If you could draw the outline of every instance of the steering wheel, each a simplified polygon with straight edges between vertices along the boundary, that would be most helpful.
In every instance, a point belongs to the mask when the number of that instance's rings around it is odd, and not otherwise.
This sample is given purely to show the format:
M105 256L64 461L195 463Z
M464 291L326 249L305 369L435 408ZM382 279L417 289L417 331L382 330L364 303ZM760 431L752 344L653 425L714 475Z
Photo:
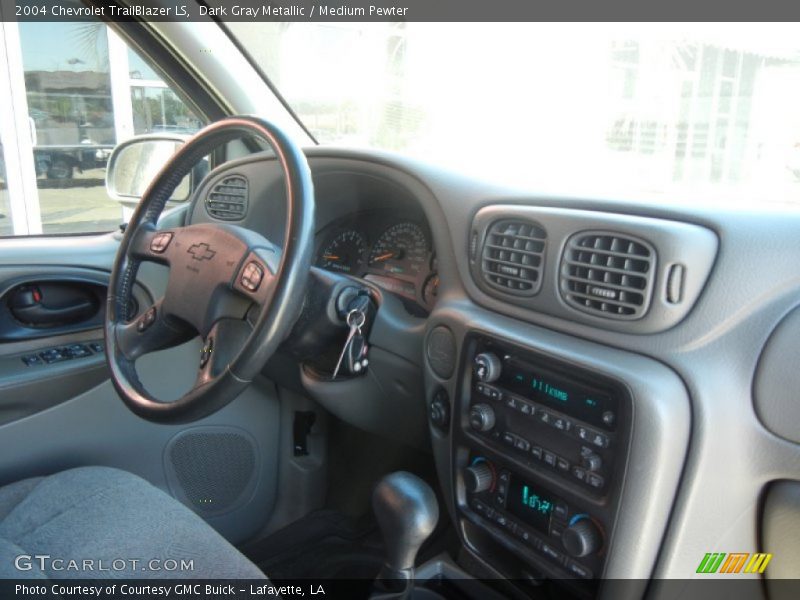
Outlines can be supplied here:
M117 253L110 279L105 318L106 357L114 387L127 406L136 414L154 422L179 423L201 419L228 404L250 383L292 328L301 308L313 250L314 216L314 190L307 161L299 147L271 123L254 116L229 117L211 124L189 139L170 159L145 192L126 229ZM286 188L286 227L282 249L254 231L227 224L198 224L157 231L157 221L173 191L195 164L218 146L244 136L253 136L270 144L284 173ZM143 388L135 369L135 361L145 354L181 344L198 335L204 340L194 387L172 403L156 400ZM169 266L168 281L164 295L134 320L128 315L134 281L142 260Z

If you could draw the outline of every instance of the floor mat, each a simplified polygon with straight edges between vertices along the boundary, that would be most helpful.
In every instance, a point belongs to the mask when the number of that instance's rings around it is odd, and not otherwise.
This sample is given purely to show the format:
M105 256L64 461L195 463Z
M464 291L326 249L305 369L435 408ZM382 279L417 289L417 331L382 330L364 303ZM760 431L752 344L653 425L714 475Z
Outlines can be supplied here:
M382 564L384 553L379 531L374 521L366 518L358 520L333 510L321 510L312 513L261 541L254 546L245 550L247 554L270 578L278 580L284 579L317 578L325 579L344 578L375 578Z

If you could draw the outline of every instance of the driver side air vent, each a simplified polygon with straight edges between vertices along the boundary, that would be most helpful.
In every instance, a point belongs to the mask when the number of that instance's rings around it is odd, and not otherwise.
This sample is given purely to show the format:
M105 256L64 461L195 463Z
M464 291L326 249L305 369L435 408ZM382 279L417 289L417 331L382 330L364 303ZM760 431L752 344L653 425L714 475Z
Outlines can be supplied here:
M533 296L538 292L541 285L544 256L546 244L546 232L540 225L530 222L511 220L501 220L493 223L489 228L485 237L481 259L481 270L483 278L492 286L508 293L520 296Z
M601 232L583 232L573 236L568 240L562 260L560 276L560 287L562 296L569 305L581 311L609 318L630 320L642 317L647 311L650 301L656 257L653 247L645 241L617 233Z
M225 178L214 185L206 198L206 208L208 213L217 219L231 221L243 219L247 213L248 201L248 184L246 179L239 175L233 175Z

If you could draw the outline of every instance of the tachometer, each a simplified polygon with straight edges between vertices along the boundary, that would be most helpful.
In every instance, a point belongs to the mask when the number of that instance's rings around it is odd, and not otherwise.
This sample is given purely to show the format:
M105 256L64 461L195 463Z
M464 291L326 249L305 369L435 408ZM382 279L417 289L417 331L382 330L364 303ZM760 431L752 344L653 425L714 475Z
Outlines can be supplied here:
M397 275L405 275L415 277L427 267L427 261L429 252L427 239L421 227L411 222L404 222L392 226L383 233L373 247L368 260L369 266L374 269L381 269L388 274Z
M322 251L317 261L318 266L325 269L352 274L357 274L363 266L367 247L366 240L363 234L355 230L346 230L339 233L329 241Z

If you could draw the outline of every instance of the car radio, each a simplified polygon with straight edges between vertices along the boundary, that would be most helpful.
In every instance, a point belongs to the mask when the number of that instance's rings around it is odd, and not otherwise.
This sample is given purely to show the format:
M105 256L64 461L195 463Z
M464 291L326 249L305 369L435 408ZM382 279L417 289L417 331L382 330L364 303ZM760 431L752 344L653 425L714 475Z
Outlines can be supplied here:
M537 467L549 469L554 475L582 485L587 491L600 494L606 489L616 453L619 399L614 389L579 376L576 370L569 372L565 365L548 365L544 360L520 355L487 340L473 359L473 373L469 414L469 425L474 433L506 448L521 459Z
M458 504L470 523L504 540L504 545L552 578L589 580L601 576L617 506L628 443L631 399L626 386L616 380L534 351L479 334L468 335L462 362L462 391L459 402L460 417L454 434Z

